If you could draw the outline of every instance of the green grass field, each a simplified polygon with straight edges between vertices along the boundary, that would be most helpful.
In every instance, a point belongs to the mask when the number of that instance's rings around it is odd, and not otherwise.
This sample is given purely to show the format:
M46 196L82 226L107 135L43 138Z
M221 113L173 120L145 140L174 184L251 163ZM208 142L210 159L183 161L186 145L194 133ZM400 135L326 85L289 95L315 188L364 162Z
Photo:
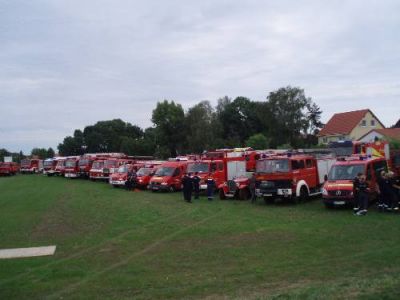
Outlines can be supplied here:
M399 299L400 292L400 215L381 214L373 210L365 217L356 217L348 210L326 210L318 200L299 205L265 205L262 200L256 205L239 201L207 201L204 197L192 204L184 203L180 193L129 192L111 188L108 184L31 175L0 178L0 248L58 245L55 256L35 258L0 260L0 299L195 299L199 298L216 299L340 299L347 298L376 299Z

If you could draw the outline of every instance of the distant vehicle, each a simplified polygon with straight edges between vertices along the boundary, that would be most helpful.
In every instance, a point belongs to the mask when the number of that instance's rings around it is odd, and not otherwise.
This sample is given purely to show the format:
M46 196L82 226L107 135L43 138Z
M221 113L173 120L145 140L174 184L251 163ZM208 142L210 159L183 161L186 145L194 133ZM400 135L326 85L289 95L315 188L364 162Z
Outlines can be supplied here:
M56 173L56 167L59 160L63 160L66 158L60 157L56 157L52 158L48 158L43 161L43 174L49 176L54 176Z
M126 182L128 178L128 172L130 172L133 170L135 170L135 166L132 164L126 164L122 165L110 176L109 181L110 184L115 187L124 186L126 185Z
M9 176L16 175L19 171L20 168L18 164L14 162L0 162L0 176Z
M150 182L151 177L154 175L157 170L157 168L163 163L161 162L153 162L149 163L146 163L145 165L138 169L136 174L137 176L137 183L136 183L138 188L145 189L147 188Z
M21 162L20 173L27 174L32 174L42 172L43 168L43 160L39 159L23 159Z
M182 178L187 169L188 161L183 161L169 161L162 164L158 167L155 173L151 178L149 184L148 189L152 191L176 191L182 189Z
M359 172L366 175L370 190L370 196L369 198L370 202L374 201L377 195L376 188L377 180L382 170L388 171L388 167L386 159L383 157L370 157L363 155L352 155L354 156L339 159L332 167L322 190L323 202L328 209L337 206L352 206L355 204L353 190L353 181Z
M296 203L306 199L310 196L318 195L322 193L321 188L331 167L335 163L336 158L329 156L322 156L320 157L309 154L293 154L289 153L286 155L281 155L273 156L263 159L258 160L256 170L257 188L256 193L258 197L263 197L266 203L274 202L277 198L290 200Z
M65 163L64 173L64 177L69 178L77 178L80 176L80 172L79 163L80 157L78 156L71 156L66 158Z
M60 176L64 176L65 172L65 166L66 158L64 157L59 159L58 159L55 167L54 174L55 175Z
M104 180L108 178L104 177L103 169L105 160L100 159L93 162L92 167L89 173L89 178L92 180Z

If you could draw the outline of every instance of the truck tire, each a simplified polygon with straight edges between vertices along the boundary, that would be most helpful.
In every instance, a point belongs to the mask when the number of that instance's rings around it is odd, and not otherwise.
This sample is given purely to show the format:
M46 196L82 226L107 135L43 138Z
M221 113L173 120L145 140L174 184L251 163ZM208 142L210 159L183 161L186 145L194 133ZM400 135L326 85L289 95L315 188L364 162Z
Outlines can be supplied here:
M219 196L220 200L225 200L226 198L225 194L222 188L220 189L219 190Z
M248 189L244 188L245 189L240 189L238 195L239 200L247 200L251 197L249 197L249 193Z
M300 193L298 197L293 197L294 203L297 204L303 202L305 202L308 198L309 194L308 193L307 187L303 185L300 189Z

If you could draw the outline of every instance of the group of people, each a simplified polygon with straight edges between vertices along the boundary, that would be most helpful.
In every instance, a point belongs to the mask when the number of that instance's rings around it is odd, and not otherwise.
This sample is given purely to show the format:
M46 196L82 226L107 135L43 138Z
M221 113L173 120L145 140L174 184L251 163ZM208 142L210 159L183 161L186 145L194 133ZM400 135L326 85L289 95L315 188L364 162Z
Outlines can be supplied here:
M400 187L395 180L394 173L392 172L381 171L380 176L377 180L376 190L378 194L378 209L385 212L390 211L399 211L399 193ZM356 177L353 181L353 193L355 201L354 212L357 215L363 215L367 214L368 205L369 201L370 187L366 179L366 174L358 173Z
M193 174L191 173L185 173L182 179L183 191L184 200L189 203L193 202L192 201L192 195L194 192L194 199L199 199L200 191L200 184L201 178L199 177L197 172ZM208 200L213 200L215 187L215 182L213 178L209 177L205 180L207 196Z

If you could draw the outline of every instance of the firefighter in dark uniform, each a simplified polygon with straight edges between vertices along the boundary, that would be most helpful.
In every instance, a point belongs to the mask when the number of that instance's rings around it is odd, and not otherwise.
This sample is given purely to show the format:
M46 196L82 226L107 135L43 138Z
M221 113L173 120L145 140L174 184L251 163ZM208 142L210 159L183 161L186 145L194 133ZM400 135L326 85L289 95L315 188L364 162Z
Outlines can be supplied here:
M182 179L183 190L184 200L189 203L191 203L191 200L193 188L193 180L190 175L190 174L185 173L184 177Z
M380 175L377 180L377 184L378 200L378 204L377 206L380 211L383 211L385 208L385 198L387 197L386 192L385 181L386 175L385 171L381 171L380 174Z
M251 196L251 202L254 203L256 202L256 176L254 172L249 180L249 188Z
M206 181L207 189L207 197L210 202L211 200L212 202L214 193L215 187L215 182L213 178L212 177L208 177Z
M362 175L362 173L358 173L356 177L354 178L353 183L353 191L354 203L354 207L353 209L355 213L360 210L359 195L359 186L360 178Z
M136 184L137 174L136 176L136 172L133 168L129 170L128 171L127 175L126 188L129 192L130 191L133 189Z
M357 189L358 189L359 209L357 213L355 214L360 215L366 215L369 201L369 186L366 180L366 176L365 175L361 175L359 179L358 185Z
M198 172L196 172L193 177L192 180L193 180L194 194L194 199L198 199L199 198L200 188L200 182L201 178L198 176Z

